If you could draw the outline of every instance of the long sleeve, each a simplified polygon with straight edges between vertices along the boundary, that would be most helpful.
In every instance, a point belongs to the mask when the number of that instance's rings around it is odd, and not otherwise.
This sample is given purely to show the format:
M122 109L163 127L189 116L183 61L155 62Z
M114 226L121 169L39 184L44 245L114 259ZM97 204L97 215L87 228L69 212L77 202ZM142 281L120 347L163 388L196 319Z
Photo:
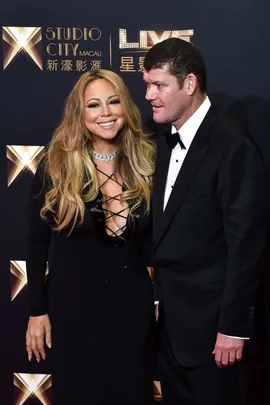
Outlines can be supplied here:
M43 163L42 161L38 168L33 181L30 193L28 208L28 246L27 269L28 287L30 310L30 316L38 316L47 313L45 298L44 284L45 278L46 265L48 258L48 252L50 244L51 234L51 228L48 222L43 220L40 215L40 210L44 203L45 193L45 188L43 170Z
M268 218L265 194L265 175L262 163L256 149L247 138L241 137L237 145L229 150L220 170L219 187L219 195L223 216L223 221L228 251L226 278L225 286L218 324L218 331L226 335L249 337L252 330L255 296L263 268L262 260L265 247L268 224Z

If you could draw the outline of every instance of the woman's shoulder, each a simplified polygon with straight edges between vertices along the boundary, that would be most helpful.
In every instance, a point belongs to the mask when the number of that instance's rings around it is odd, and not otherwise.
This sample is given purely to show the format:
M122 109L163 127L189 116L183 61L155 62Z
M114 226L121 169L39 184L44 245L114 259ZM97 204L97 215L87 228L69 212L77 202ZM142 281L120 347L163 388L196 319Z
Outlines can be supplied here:
M50 176L48 172L47 163L47 159L46 152L39 162L36 170L32 186L32 191L36 190L42 193L46 192L50 189L52 185L52 181Z

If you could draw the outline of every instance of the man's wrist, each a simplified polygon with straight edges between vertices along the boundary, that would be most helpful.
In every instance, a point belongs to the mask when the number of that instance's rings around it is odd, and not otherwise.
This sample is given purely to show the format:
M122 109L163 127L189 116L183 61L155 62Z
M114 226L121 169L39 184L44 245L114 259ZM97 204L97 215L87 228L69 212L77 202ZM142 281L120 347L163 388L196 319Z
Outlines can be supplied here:
M237 339L248 340L251 338L247 337L244 337L232 336L221 333L223 336L230 338Z

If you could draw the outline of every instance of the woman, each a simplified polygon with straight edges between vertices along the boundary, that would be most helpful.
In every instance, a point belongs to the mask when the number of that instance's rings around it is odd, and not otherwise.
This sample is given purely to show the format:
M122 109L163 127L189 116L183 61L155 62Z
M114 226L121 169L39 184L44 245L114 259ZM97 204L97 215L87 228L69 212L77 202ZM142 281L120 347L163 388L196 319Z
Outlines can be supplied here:
M26 338L28 358L36 357L38 362L46 357L44 342L52 348L53 362L52 376L54 405L84 404L101 405L115 401L118 405L147 404L151 402L152 386L150 369L151 335L153 323L153 308L152 283L146 268L147 260L144 250L150 230L149 215L154 155L154 147L142 131L139 112L121 78L109 70L83 73L68 97L62 123L56 131L43 161L37 171L32 188L29 211L29 255L27 263L28 283L31 311ZM49 257L50 272L44 285L46 263Z

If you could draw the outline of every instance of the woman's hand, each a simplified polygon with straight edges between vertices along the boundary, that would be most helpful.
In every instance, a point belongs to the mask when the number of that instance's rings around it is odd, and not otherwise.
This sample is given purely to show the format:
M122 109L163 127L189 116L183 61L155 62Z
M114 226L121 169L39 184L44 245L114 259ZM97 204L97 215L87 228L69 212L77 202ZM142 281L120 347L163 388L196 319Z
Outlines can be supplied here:
M28 360L31 361L34 352L37 361L40 362L40 356L45 360L46 356L44 345L45 341L48 348L52 348L51 331L51 326L49 316L46 314L41 316L31 317L29 318L28 327L26 334L26 348L28 355Z

